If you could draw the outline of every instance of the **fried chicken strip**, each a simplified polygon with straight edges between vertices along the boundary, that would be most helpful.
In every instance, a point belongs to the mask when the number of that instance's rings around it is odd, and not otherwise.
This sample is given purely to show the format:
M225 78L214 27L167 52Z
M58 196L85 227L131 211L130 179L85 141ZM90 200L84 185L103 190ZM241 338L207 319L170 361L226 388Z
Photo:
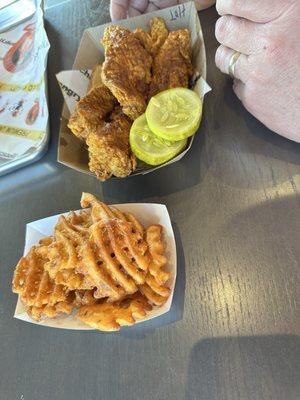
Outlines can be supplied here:
M134 32L135 35L140 41L146 50L153 56L155 56L167 38L169 33L167 29L163 18L158 17L153 17L150 22L150 33L146 32L142 28L137 28Z
M90 160L89 165L90 170L95 173L98 178L103 181L107 179L113 175L117 177L127 177L136 167L136 157L132 154L129 143L129 134L131 126L131 122L129 118L121 112L120 108L116 108L113 112L108 122L102 121L102 123L94 126L89 132L86 142L88 146L89 156Z
M189 31L186 29L179 30L170 32L163 45L162 45L154 59L152 71L153 71L152 80L150 85L149 98L150 98L159 92L170 88L181 87L188 87L189 78L192 74L191 53L191 40Z
M122 107L125 114L133 120L135 119L145 111L147 102L148 88L151 78L151 73L152 57L145 49L137 38L134 33L121 26L111 25L105 29L104 35L102 41L105 51L105 60L103 64L102 75L103 82L110 90L116 98Z

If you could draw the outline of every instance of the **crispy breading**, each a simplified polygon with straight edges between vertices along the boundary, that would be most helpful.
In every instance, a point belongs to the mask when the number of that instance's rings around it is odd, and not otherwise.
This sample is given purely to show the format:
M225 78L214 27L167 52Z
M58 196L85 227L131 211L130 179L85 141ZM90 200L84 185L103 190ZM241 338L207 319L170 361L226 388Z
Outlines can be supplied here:
M155 56L167 38L169 33L166 27L164 19L157 17L153 17L150 22L150 31L149 33L138 27L134 32L135 36L140 40L146 50L153 56Z
M70 117L68 125L74 135L83 140L87 138L91 129L95 126L102 125L104 120L113 110L117 104L116 100L108 88L103 85L92 88L77 104L75 110L72 116Z
M129 143L129 135L131 126L131 122L127 116L120 112L120 109L115 109L111 116L110 121L103 122L89 131L89 136L85 139L88 146L89 156L89 167L92 172L94 172L99 179L104 181L113 175L117 177L125 177L131 174L136 169L136 159L131 150Z
M155 57L154 57L152 70L153 72L149 93L149 98L164 90L177 87L188 87L189 78L192 74L191 53L191 40L189 31L186 29L179 30L170 32L167 38Z
M151 73L152 57L144 48L133 32L121 26L111 25L105 29L102 41L105 51L105 59L102 70L102 78L103 82L111 91L122 107L123 112L133 120L135 119L145 111L147 102L148 86L151 79Z
M77 111L79 115L92 124L97 124L101 123L104 118L113 110L116 104L116 100L108 88L103 85L102 86L98 86L91 89L86 96L85 96L78 102L77 107Z

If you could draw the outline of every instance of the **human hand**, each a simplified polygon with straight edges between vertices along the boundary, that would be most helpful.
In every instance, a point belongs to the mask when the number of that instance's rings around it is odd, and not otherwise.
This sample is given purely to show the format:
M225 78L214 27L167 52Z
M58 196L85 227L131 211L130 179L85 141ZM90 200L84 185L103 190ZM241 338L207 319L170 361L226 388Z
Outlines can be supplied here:
M186 2L188 0L111 0L110 5L110 14L113 21L126 18L135 16L157 10L169 7ZM214 4L216 0L196 0L197 9L202 9L207 8Z
M300 142L300 48L299 44L300 30L300 0L254 0L250 1L244 0L216 0L217 10L221 16L216 25L216 38L221 44L216 53L216 64L222 72L227 73L232 55L237 51L241 53L235 65L233 89L248 111L272 130L292 140Z

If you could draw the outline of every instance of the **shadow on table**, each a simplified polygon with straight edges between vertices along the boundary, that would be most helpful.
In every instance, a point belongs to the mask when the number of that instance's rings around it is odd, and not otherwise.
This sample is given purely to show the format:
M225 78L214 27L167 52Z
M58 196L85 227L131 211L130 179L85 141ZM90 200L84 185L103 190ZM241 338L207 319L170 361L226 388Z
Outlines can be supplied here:
M196 136L192 146L190 150L182 160L163 168L145 175L134 176L124 179L111 179L103 184L103 190L106 202L110 203L117 202L133 202L148 198L157 198L181 191L196 185L203 179L210 165L210 160L206 153L205 146L205 141L206 123L204 118L200 129Z
M121 331L115 334L131 339L142 339L148 334L153 333L156 328L175 323L183 318L186 279L185 272L185 261L184 252L179 230L176 224L172 222L175 237L177 253L177 275L176 282L172 304L170 311L162 316L146 322L138 324L134 327L122 328Z
M185 400L218 400L222 399L239 400L249 399L254 400L294 400L299 399L300 387L300 336L288 335L272 335L268 336L236 337L207 339L200 341L193 347L190 355Z

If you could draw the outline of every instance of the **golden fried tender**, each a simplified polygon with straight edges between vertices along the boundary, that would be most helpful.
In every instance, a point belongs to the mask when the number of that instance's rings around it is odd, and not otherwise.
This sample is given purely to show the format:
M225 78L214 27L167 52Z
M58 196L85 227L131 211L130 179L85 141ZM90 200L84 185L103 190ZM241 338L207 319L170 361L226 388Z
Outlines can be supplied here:
M78 114L90 123L96 125L102 122L102 121L114 108L116 104L116 100L108 88L103 85L92 88L78 103L77 106L77 110Z
M72 133L81 140L85 140L89 133L89 132L91 125L90 123L83 118L85 117L80 116L75 107L75 110L69 119L68 124L68 126Z
M71 312L72 307L68 289L62 285L57 285L50 277L44 266L47 261L43 256L43 251L41 251L44 244L37 246L33 246L27 255L21 258L15 270L13 281L13 292L18 293L21 297L23 303L27 306L28 310L32 317L37 319L51 311L54 317L61 312ZM67 306L69 303L70 307Z
M150 83L149 98L150 98L159 92L170 88L181 87L188 87L189 78L192 74L191 53L191 40L189 31L186 29L179 30L170 32L167 38L155 57L154 57L152 70L153 72L151 84Z
M151 310L151 306L143 296L139 292L137 294L125 299L120 302L110 303L106 301L101 302L101 303L89 306L81 306L77 314L78 318L86 324L102 331L115 331L119 330L121 326L127 326L132 325L137 321L145 317L147 312Z
M142 28L137 28L134 32L135 36L140 40L144 47L147 51L149 53L153 56L155 56L165 41L169 33L167 29L163 18L158 17L153 17L150 22L150 33L146 32Z
M151 78L151 71L152 57L144 48L135 35L127 29L121 26L111 25L105 29L102 41L105 51L105 60L103 64L102 75L103 82L111 91L122 107L124 113L133 120L135 119L145 111L147 102L148 88Z
M92 88L80 101L79 101L73 114L70 118L68 125L74 135L81 139L86 139L94 125L102 125L104 120L108 114L112 112L116 104L116 100L107 87L103 85Z
M117 177L125 177L131 174L136 169L136 159L131 150L129 143L129 135L131 126L131 122L127 116L120 112L120 109L115 109L111 116L110 121L104 121L97 126L95 125L89 132L86 142L88 146L89 156L89 167L91 171L95 173L98 178L103 181L107 179L113 175Z

